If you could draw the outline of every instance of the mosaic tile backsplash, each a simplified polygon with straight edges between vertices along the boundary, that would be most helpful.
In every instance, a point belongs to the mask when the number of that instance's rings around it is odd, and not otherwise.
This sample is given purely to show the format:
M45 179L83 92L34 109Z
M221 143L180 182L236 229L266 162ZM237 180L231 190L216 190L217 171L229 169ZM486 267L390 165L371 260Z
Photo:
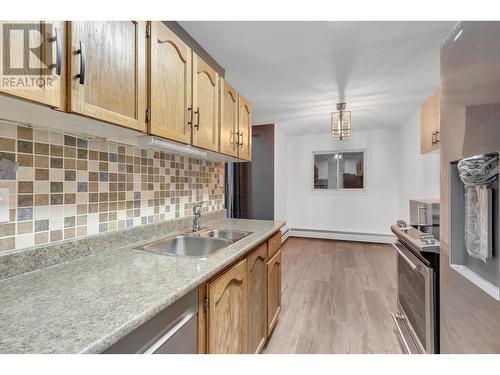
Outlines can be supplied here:
M18 162L15 179L0 179L0 187L9 187L10 219L9 223L0 223L0 251L19 249L141 225L169 220L190 215L194 204L204 199L204 189L208 189L209 200L204 206L204 212L216 211L224 208L224 163L203 160L116 143L80 138L54 131L0 123L0 158ZM5 173L2 178L14 178Z

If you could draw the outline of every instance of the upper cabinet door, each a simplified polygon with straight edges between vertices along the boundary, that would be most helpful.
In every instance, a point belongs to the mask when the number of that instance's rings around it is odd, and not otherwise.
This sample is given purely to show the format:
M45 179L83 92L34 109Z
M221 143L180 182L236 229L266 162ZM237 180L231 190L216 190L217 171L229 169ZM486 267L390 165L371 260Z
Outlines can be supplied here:
M243 97L239 94L239 139L238 143L239 149L239 153L238 158L250 161L251 159L251 151L252 129L252 111L250 103Z
M440 126L440 90L436 90L431 96L422 103L421 108L421 154L426 153L435 149L439 148Z
M65 21L46 21L40 22L34 21L0 22L1 27L0 34L0 91L15 96L58 108L64 108L65 84Z
M193 88L193 141L193 145L198 147L203 148L217 152L219 147L219 113L218 109L219 95L219 77L216 71L198 56L193 51L193 78L192 82Z
M192 77L191 50L186 44L161 22L151 22L149 82L150 90L149 100L151 114L149 126L149 133L184 143L191 143L191 124L194 114L192 110L192 87L191 83Z
M238 95L235 89L222 78L220 81L221 88L220 103L220 152L229 155L236 157L238 156Z
M142 131L146 129L146 22L124 21L83 21L70 23L71 43L70 55L71 83L70 111L108 122Z

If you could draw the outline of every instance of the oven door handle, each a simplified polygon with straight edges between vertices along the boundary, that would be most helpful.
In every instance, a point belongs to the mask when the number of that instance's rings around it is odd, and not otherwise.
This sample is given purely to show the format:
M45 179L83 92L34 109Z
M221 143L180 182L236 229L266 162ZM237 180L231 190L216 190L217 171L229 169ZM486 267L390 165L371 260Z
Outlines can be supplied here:
M425 274L427 268L420 265L417 265L410 260L398 247L396 244L392 244L392 245L397 252L405 261L411 268L414 271L421 272L419 273Z

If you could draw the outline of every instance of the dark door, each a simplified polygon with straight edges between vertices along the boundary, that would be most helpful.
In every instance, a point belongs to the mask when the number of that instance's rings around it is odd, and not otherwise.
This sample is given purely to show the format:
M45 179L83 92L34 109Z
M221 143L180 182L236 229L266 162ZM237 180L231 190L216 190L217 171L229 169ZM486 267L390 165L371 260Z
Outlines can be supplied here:
M226 168L226 205L229 217L240 218L268 220L274 220L274 124L269 125L252 126L252 161L239 163L227 163Z
M249 166L250 170L250 178L249 193L250 197L249 212L249 218L255 219L270 220L274 220L274 125L266 125L254 126L252 130L252 161Z

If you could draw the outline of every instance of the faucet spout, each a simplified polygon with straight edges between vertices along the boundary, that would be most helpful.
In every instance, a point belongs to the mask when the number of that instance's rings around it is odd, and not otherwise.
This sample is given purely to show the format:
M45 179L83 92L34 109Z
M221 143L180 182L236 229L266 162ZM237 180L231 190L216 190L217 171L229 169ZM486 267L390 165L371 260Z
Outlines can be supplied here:
M201 228L201 211L204 201L200 201L193 206L193 224L192 231L195 232L199 231Z

